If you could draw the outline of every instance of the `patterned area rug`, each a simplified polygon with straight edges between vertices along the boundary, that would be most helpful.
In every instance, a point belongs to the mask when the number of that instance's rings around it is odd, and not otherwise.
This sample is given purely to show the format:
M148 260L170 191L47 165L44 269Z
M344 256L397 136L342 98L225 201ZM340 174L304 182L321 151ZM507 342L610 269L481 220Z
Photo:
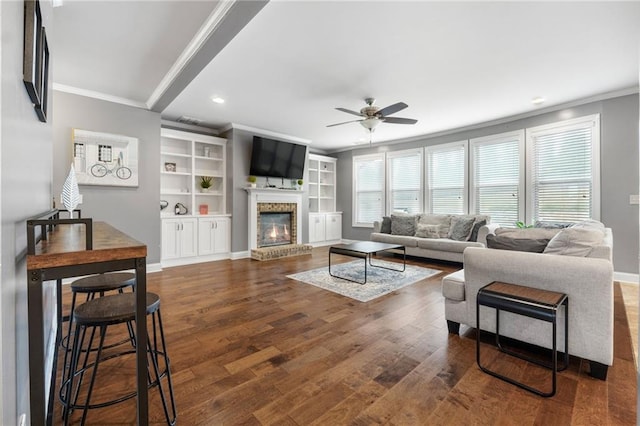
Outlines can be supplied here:
M367 284L360 284L330 276L327 266L287 276L292 279L343 295L362 302L366 302L374 299L442 272L438 270L407 265L404 272L393 271L367 265ZM358 260L331 266L333 275L345 276L360 281L364 281L364 266L362 260ZM378 264L395 268L401 268L401 263L378 260L374 260L374 264Z

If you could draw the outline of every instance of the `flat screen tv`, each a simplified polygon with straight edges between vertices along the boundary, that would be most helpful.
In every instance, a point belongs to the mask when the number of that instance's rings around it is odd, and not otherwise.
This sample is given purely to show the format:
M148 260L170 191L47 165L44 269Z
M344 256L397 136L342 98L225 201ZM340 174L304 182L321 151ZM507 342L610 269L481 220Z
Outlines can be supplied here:
M254 135L250 169L250 175L259 176L288 178L291 179L301 179L303 175L306 156L306 146L287 142L279 141Z

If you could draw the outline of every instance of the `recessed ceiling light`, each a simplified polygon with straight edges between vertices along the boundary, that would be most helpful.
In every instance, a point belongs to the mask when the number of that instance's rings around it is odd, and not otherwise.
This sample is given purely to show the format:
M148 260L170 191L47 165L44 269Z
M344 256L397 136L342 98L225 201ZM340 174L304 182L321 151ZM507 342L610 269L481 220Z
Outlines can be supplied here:
M226 101L222 98L217 96L212 97L212 99L214 103L222 104Z
M539 97L535 97L531 100L532 104L537 105L539 105L545 102L545 98L538 96Z

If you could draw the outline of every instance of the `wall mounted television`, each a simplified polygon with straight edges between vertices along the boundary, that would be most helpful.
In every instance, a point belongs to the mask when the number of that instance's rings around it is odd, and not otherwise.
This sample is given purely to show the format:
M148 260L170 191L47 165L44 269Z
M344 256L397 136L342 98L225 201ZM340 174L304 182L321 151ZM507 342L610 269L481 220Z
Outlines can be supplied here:
M302 179L303 175L307 146L270 139L254 135L250 168L250 175L258 176L275 177L294 179Z

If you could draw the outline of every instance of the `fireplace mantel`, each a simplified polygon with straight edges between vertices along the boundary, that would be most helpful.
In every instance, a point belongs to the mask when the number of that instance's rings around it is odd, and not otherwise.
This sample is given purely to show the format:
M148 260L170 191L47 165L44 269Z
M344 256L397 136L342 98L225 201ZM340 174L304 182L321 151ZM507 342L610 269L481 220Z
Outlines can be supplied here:
M258 203L295 203L297 207L296 210L296 220L299 227L302 225L302 191L273 188L245 188L248 194L248 207L249 211L248 218L248 244L249 250L257 249L257 237L258 231L257 227ZM302 233L300 228L296 236L296 241L291 243L302 244Z

